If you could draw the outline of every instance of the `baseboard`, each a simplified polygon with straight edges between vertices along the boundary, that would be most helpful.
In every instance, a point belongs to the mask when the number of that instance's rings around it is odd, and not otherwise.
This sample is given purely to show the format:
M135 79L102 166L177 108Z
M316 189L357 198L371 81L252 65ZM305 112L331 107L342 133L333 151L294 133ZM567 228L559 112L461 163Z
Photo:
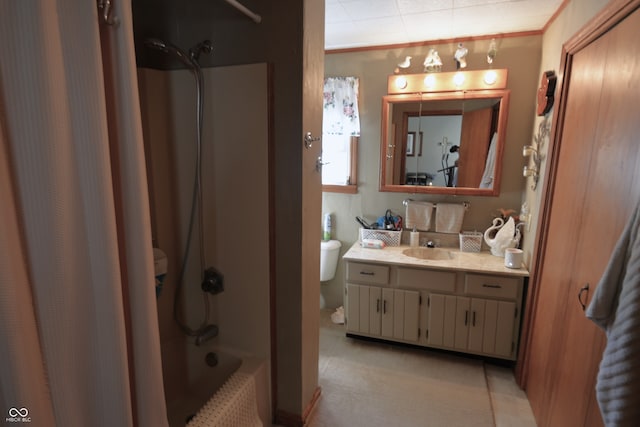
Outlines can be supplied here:
M321 388L317 387L310 401L301 415L295 414L281 410L276 410L274 423L284 427L303 427L306 425L309 416L315 407L321 395Z

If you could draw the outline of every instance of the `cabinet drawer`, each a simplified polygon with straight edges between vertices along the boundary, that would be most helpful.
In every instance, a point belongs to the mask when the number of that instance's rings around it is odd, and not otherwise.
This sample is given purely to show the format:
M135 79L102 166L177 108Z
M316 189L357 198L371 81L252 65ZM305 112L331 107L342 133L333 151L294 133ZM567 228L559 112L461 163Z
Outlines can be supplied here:
M405 288L431 290L443 292L455 292L456 273L450 272L418 269L404 268L398 268L398 286Z
M364 282L370 284L378 284L383 285L389 283L389 267L384 265L369 264L353 262L347 262L347 281L356 282Z
M501 298L516 299L518 294L519 279L511 277L481 275L471 274L467 274L465 278L465 293L469 294Z

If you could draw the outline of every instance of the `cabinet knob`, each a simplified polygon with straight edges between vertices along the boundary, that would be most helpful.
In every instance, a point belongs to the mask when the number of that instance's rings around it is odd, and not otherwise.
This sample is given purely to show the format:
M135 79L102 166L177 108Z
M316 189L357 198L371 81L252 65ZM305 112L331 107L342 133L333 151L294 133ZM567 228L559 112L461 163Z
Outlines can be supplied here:
M580 290L578 294L578 300L584 312L586 309L586 305L588 298L588 294L590 285L588 282L587 284L583 286ZM583 302L583 294L586 293L586 296Z

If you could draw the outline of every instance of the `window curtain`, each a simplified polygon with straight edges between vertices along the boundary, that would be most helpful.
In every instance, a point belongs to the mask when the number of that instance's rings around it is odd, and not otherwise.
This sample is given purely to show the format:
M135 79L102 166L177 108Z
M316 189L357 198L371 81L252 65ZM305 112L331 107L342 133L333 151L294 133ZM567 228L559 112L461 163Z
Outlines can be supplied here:
M360 136L360 126L358 102L359 79L355 77L329 77L324 80L323 127L323 176L323 184L334 184L343 185L349 183L350 161L350 136Z
M120 22L117 28L100 23L96 2L79 2L74 0L0 1L0 220L0 411L3 417L25 417L35 426L167 426L155 295L149 207L136 76L130 0L117 0L112 3Z

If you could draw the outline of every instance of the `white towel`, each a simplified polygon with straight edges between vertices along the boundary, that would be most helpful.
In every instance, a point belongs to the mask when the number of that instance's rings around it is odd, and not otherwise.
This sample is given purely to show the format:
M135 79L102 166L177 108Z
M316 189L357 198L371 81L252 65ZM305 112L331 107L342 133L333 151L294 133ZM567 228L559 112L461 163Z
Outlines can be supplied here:
M461 230L466 207L462 204L458 204L438 203L436 206L436 213L435 217L436 227L435 231L442 233L459 233Z
M405 223L405 228L411 230L415 227L418 231L429 231L431 226L431 221L434 205L429 202L411 201L406 204Z
M479 185L479 188L492 188L494 179L495 167L495 162L497 139L497 131L493 136L491 140L485 164L484 172Z

